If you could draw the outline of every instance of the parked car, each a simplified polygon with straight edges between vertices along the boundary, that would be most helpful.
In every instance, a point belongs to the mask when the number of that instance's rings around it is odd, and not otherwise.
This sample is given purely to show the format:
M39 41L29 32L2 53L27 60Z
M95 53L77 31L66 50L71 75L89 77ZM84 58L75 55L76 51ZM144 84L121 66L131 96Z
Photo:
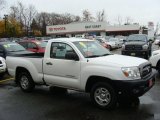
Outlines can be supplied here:
M26 50L37 53L44 53L45 51L45 50L47 43L42 41L34 40L24 40L26 41L22 41L18 43L23 46Z
M4 75L6 71L6 66L5 59L1 57L0 58L0 81L2 77L3 78Z
M109 50L116 49L114 48L119 48L120 47L119 43L118 38L111 38L108 40L106 40L106 42L109 46Z
M158 69L159 75L160 73L160 50L155 50L157 51L153 51L152 54L152 55L149 60L151 62L153 69L154 67L157 71Z
M104 47L108 49L109 49L109 45L103 40L99 38L100 39L96 38L96 41L98 41L98 43L102 45Z
M160 39L156 39L154 42L155 45L160 45Z
M151 54L152 46L152 44L150 40L149 40L147 35L143 34L132 34L134 35L130 35L127 39L125 43L122 47L122 55L128 55L132 56L143 57L147 59L148 59Z
M150 62L144 59L140 58L133 57L120 55L116 55L112 54L98 43L94 40L81 39L71 38L60 38L62 39L50 40L48 43L46 48L45 55L40 57L35 55L25 55L7 56L6 62L7 64L9 74L15 78L16 83L18 83L24 92L30 92L34 89L35 85L41 85L58 86L56 87L63 90L72 89L89 93L94 104L103 109L107 109L114 108L116 105L118 100L121 98L128 100L128 101L136 99L141 96L149 90L154 84L155 78L155 74L152 70ZM147 66L147 71L145 70Z
M21 54L32 53L27 51L26 50L24 47L17 43L13 42L0 42L0 57L6 58L7 55L11 55L12 53L12 55L17 54Z

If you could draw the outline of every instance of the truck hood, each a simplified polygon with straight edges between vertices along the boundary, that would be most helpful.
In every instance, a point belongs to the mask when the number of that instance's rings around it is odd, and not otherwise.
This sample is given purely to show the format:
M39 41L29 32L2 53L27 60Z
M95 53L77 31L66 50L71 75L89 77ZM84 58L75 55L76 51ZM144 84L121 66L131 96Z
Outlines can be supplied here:
M146 43L147 42L142 42L136 41L138 42L125 42L125 45L145 45Z
M140 58L128 56L120 55L116 55L117 54L113 55L110 55L102 57L92 58L89 59L90 62L94 64L105 65L110 66L129 67L138 66L143 63L147 62L147 60Z

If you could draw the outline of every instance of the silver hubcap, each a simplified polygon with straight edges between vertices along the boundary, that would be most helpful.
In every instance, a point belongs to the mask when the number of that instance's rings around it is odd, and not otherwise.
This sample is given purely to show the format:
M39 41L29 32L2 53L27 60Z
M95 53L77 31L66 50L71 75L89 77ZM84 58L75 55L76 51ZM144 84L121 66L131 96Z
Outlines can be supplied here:
M21 87L24 89L27 89L29 84L28 78L26 76L22 76L20 80Z
M95 91L94 96L95 100L99 105L104 106L108 105L109 104L111 100L111 96L109 91L105 88L97 88Z

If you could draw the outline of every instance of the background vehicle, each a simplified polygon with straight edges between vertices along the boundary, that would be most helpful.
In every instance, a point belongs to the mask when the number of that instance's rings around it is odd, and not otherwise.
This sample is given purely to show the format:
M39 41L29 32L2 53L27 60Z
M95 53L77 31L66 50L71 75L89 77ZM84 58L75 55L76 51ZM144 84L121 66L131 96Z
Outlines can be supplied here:
M0 58L0 79L3 77L6 71L6 66L5 59L1 57Z
M155 37L154 45L155 44L156 45L160 45L160 36L159 36Z
M152 71L150 63L144 59L126 56L109 54L111 53L95 41L91 40L71 38L60 39L50 40L47 45L44 57L42 56L36 56L37 54L24 55L8 56L6 60L9 74L15 78L16 83L18 83L23 91L27 92L31 92L37 84L41 84L60 87L67 89L72 89L89 93L94 104L103 109L114 108L120 97L125 98L134 99L142 95L150 89L154 84L154 75L155 75ZM145 70L147 66L147 71Z
M158 69L159 75L160 73L160 50L155 50L157 51L153 51L152 54L152 55L149 60L151 62L153 69L154 67L157 71Z
M45 52L45 48L47 44L46 42L35 40L24 40L26 41L22 41L18 43L23 46L26 50L37 53L44 53Z
M103 40L99 38L100 39L96 38L96 42L97 40L98 42L99 43L104 47L108 49L109 49L109 45Z
M120 47L119 43L118 38L111 38L108 40L106 40L106 42L109 46L109 50L116 49L114 48L119 48Z
M132 34L134 35L130 35L127 39L125 43L122 47L122 55L129 55L134 56L143 57L147 59L148 59L151 54L152 44L148 38L147 35L141 34Z
M0 42L0 57L6 58L7 55L19 54L23 54L32 53L27 51L26 50L24 47L17 43L9 42Z

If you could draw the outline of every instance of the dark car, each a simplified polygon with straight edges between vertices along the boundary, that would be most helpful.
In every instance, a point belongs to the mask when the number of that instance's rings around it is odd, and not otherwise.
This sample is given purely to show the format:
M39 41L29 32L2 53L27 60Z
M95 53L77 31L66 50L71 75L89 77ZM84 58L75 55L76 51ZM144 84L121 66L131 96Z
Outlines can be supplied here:
M24 47L17 43L11 42L0 42L0 55L1 57L6 58L7 55L22 54L27 54L32 52L28 52Z
M152 46L152 42L149 40L147 35L143 34L132 34L134 35L130 35L127 39L125 43L122 47L122 55L128 55L132 56L141 57L148 59L151 54Z

